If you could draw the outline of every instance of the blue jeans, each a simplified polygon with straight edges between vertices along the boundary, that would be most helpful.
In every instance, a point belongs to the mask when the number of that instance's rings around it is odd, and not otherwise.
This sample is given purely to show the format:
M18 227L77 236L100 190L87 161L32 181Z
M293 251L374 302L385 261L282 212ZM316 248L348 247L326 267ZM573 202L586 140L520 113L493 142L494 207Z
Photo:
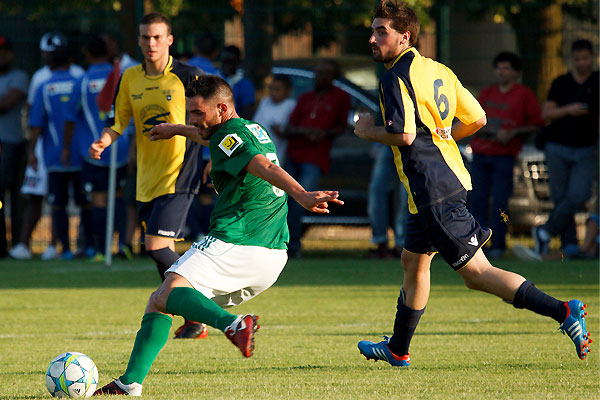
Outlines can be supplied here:
M593 185L597 179L598 167L598 153L596 147L590 147L574 148L554 143L547 143L545 150L548 169L550 194L554 207L547 222L542 226L552 235L560 235L563 248L568 245L577 244L576 228L574 218L575 213L580 211L587 200L591 197Z
M500 216L502 211L508 213L508 203L513 191L513 173L515 161L514 156L487 156L479 154L474 154L471 166L471 173L473 188L470 198L468 208L476 220L484 227L491 227L493 232L491 249L506 250L506 243L507 225ZM490 195L492 206L490 219Z
M285 163L285 170L293 177L308 191L313 191L317 189L322 172L318 166L310 163L298 163L293 161L288 158ZM305 214L305 209L291 197L288 197L288 224L290 236L290 242L287 248L293 252L300 251L301 247L300 240L303 232L301 219Z
M399 181L394 158L393 152L390 147L379 143L374 143L372 150L374 161L370 179L368 195L368 214L372 232L372 243L377 244L387 244L388 240L388 228L390 224L391 215L390 210L390 195L394 194L392 202L394 211L393 221L394 241L396 247L404 247L405 231L406 233L405 225L407 217L408 205L408 195L404 187Z

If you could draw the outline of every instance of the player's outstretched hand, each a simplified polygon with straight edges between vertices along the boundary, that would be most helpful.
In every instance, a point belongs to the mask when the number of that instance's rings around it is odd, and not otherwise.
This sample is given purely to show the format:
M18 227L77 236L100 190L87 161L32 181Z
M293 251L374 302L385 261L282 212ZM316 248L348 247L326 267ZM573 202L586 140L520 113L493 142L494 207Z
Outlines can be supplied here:
M336 191L315 191L311 192L304 192L294 199L306 209L312 212L319 213L329 213L328 204L329 203L341 205L345 203L338 198L340 194Z
M181 130L181 126L177 124L169 123L163 123L156 125L150 130L149 137L151 141L171 139L174 136Z

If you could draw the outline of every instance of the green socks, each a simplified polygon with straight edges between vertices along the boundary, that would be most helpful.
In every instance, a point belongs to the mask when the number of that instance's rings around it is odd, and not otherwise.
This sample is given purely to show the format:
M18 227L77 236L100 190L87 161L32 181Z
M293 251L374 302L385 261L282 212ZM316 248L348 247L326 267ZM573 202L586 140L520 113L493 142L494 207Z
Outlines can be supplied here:
M213 327L223 331L235 320L237 316L230 313L221 308L214 302L195 289L186 287L177 287L172 290L167 300L166 307L166 311L170 314L179 315L188 320L205 323Z
M143 315L141 326L137 334L126 372L120 377L120 381L125 384L130 384L134 382L141 384L150 370L152 364L167 341L172 323L172 318L168 315L157 312L152 312ZM167 300L166 310L170 314L179 315L189 320L205 323L222 331L234 321L237 316L229 313L195 289L178 287L173 289Z
M167 341L172 323L172 319L170 316L156 312L144 314L142 320L141 327L137 333L134 345L129 361L126 372L120 377L120 381L125 384L130 384L134 382L141 384L148 373L153 362Z

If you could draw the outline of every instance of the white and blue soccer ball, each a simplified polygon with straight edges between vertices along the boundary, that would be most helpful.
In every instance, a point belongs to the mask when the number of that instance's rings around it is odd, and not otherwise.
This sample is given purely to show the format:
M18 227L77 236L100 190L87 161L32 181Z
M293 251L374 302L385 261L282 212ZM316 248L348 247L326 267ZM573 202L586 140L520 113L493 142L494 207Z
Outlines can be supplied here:
M46 384L50 394L54 397L71 397L75 398L91 396L95 391L98 381L98 371L93 361L87 355L77 352L66 352L54 358L49 365L46 374Z

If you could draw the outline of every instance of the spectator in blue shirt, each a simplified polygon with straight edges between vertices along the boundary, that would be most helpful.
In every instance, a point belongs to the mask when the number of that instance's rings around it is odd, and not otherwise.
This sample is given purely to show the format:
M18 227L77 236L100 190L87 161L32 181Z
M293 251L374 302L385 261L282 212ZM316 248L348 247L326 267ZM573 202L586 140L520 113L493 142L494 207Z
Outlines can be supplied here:
M196 40L194 46L194 56L187 61L188 65L196 66L203 70L207 74L221 75L218 70L214 65L213 60L218 56L218 44L216 39L208 32L199 36Z
M105 251L106 237L107 199L110 159L112 151L117 151L116 159L117 175L117 186L115 210L115 220L119 234L120 249L124 247L125 233L125 204L123 200L123 189L126 179L129 148L129 135L123 135L116 148L111 147L108 151L104 152L100 160L90 159L88 149L93 142L99 139L107 118L107 113L99 109L96 99L113 67L109 60L109 56L106 43L101 36L95 36L88 41L85 48L85 54L89 67L85 74L75 82L75 86L68 109L64 131L63 155L70 153L70 145L74 133L77 129L80 135L76 140L79 145L78 152L82 160L81 179L84 191L91 197L91 216L94 229L92 233L94 250L86 256L100 255Z
M70 185L75 198L75 203L81 207L81 225L84 230L86 241L86 248L91 248L91 219L89 207L80 182L81 158L79 151L79 136L76 132L70 144L68 152L63 155L64 140L63 131L75 85L77 79L69 72L69 55L66 47L57 47L51 54L52 63L54 67L52 76L38 88L35 94L29 117L29 125L31 129L31 140L29 156L29 164L36 169L37 161L34 150L38 137L43 136L43 154L48 174L48 201L52 208L52 225L62 246L61 258L71 260L74 256L70 249L69 236L69 226L66 208L68 201Z
M251 119L254 113L255 95L255 90L254 86L250 80L244 77L244 72L240 67L242 60L240 50L237 46L228 46L223 49L221 57L222 64L221 69L221 74L233 90L235 107L239 116L246 119Z

